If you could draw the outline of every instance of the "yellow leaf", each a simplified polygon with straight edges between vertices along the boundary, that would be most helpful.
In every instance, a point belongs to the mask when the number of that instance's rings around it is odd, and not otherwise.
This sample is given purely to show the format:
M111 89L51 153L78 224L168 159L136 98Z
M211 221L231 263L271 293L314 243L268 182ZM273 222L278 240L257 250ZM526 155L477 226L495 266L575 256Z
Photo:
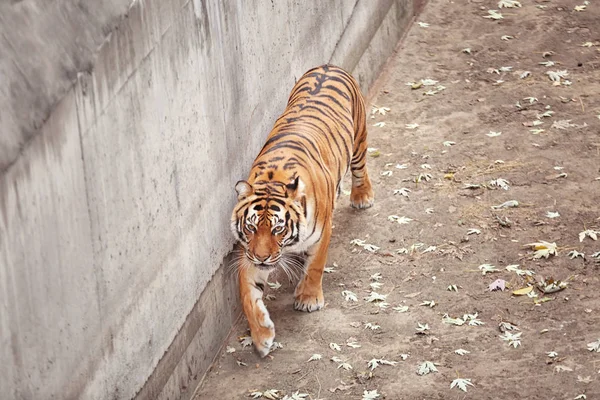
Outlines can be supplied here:
M448 173L444 175L444 179L451 180L453 180L454 176L454 173Z
M533 289L533 287L532 286L528 286L514 291L511 293L514 295L520 296L521 295L526 295L532 291Z
M541 304L550 301L554 300L554 298L546 297L542 297L544 298L536 299L534 301L535 304Z

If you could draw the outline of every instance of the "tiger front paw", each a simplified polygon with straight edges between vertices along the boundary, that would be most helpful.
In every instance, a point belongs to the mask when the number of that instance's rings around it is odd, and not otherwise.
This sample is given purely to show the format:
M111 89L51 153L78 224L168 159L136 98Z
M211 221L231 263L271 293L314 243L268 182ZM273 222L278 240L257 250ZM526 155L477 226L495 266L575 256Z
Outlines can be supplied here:
M250 301L244 302L244 309L249 323L252 340L255 348L261 357L264 357L269 354L275 338L275 327L273 322L270 317L269 313L264 304L262 299L258 299L252 304L251 298Z
M309 286L304 279L300 283L296 289L294 306L295 310L307 312L311 312L319 310L324 307L324 299L323 292L321 287Z
M251 335L253 342L255 348L261 358L263 358L268 355L273 345L274 340L275 336L275 331L274 326L268 327L259 326L252 329L251 327Z

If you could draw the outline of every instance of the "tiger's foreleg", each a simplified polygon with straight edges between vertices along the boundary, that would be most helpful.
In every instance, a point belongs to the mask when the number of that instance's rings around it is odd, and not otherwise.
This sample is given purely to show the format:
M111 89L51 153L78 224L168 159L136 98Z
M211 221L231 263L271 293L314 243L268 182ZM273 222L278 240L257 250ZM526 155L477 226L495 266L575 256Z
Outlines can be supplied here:
M246 316L250 327L251 335L255 348L262 358L269 353L275 337L275 331L274 326L263 300L264 289L267 285L268 271L260 270L244 258L239 272L240 296L244 312Z
M324 305L324 299L322 287L322 280L324 268L327 258L327 254L331 236L331 222L327 222L319 241L308 249L308 256L306 261L307 269L303 277L296 287L294 309L301 311L306 311L310 312L320 310Z

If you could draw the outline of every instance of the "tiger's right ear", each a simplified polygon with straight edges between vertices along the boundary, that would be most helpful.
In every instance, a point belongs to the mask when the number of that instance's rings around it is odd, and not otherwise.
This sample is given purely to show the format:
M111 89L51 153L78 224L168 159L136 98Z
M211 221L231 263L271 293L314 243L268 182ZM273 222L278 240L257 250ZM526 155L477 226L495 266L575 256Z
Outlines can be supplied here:
M240 201L246 198L252 194L253 194L253 190L252 186L246 181L243 180L236 182L235 189L238 195L238 201Z

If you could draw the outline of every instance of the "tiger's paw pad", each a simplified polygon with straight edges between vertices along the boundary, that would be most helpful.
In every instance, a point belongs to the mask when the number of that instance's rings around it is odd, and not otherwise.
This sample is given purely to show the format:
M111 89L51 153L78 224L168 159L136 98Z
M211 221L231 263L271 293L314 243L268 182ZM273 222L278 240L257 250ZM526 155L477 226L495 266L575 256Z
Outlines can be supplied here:
M364 209L371 207L374 203L374 194L372 190L353 190L350 197L351 205L353 208Z
M274 327L268 328L262 327L256 331L251 331L251 336L253 341L254 347L262 359L267 356L271 350L274 340L275 336L275 332Z

